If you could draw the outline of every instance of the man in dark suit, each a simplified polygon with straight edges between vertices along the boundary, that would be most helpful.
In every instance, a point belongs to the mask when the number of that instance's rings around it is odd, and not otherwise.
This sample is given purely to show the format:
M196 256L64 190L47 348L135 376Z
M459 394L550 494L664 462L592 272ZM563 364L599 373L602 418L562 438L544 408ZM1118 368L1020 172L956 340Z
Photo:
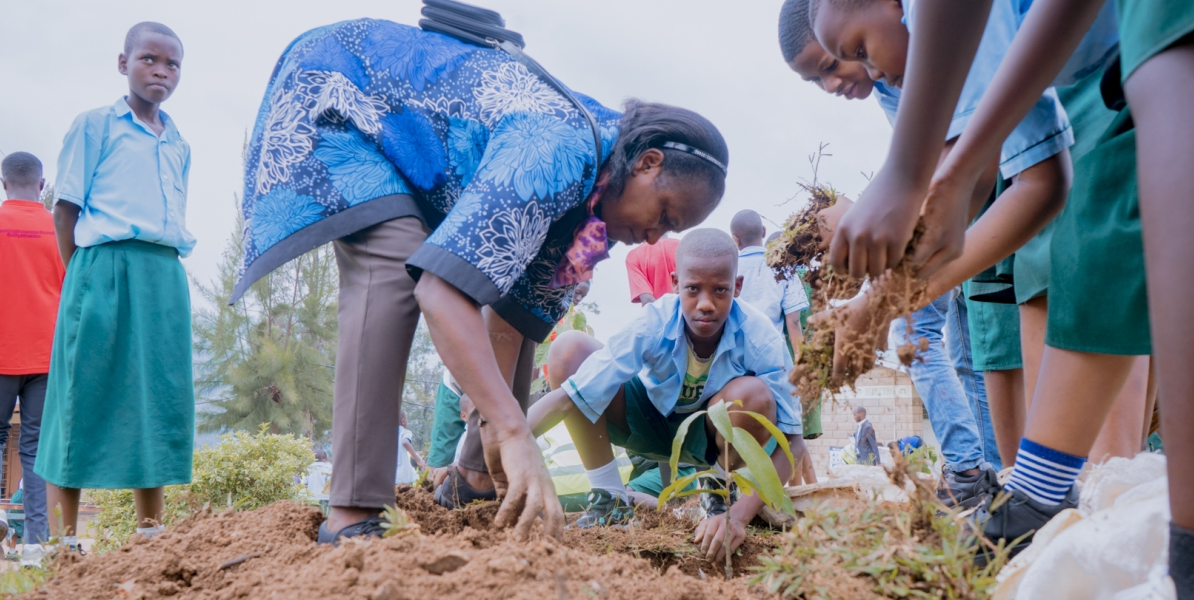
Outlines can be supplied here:
M874 466L879 464L879 453L875 431L872 425L866 418L866 408L859 406L854 409L853 415L858 425L854 436L855 445L858 453L858 464Z

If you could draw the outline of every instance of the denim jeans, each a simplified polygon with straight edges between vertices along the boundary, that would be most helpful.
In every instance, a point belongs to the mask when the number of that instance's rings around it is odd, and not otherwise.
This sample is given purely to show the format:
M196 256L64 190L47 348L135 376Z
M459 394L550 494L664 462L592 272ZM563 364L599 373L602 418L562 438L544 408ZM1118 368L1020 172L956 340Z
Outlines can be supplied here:
M910 338L915 345L922 338L928 339L928 350L919 353L907 370L924 405L934 432L940 443L946 466L955 471L962 471L981 466L985 461L978 425L965 390L946 352L943 331L947 324L954 293L949 292L911 315L911 332L908 327L908 319L897 319L892 326L892 333L896 343L902 345Z
M980 442L985 460L997 471L1003 469L990 415L983 373L974 370L968 320L967 307L965 297L958 288L952 292L952 298L945 329L946 342L955 370L969 400L972 412L976 420Z
M23 504L25 516L24 543L31 543L48 541L48 519L45 481L34 472L40 434L40 429L48 379L46 374L30 375L0 375L0 417L6 424L11 419L18 396L21 404L21 426L18 451L22 469L24 495Z

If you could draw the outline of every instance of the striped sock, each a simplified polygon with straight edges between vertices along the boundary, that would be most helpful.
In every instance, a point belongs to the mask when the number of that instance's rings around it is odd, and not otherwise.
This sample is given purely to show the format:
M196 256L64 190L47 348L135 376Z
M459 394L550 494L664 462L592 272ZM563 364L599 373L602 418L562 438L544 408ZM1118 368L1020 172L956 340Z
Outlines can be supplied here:
M1059 505L1063 501L1079 475L1086 459L1061 452L1036 443L1026 438L1022 438L1012 474L1006 488L1022 491L1037 502L1051 506Z

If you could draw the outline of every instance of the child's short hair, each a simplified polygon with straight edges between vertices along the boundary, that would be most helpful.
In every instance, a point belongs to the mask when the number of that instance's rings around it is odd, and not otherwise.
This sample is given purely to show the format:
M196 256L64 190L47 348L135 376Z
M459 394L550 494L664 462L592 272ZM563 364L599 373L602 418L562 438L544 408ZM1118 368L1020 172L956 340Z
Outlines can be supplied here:
M811 0L808 9L808 17L807 21L810 26L816 21L817 15L822 5L827 4L837 9L848 13L872 4L875 0Z
M174 31L165 25L160 23L147 21L138 23L129 29L126 35L123 51L126 56L130 55L133 49L147 33L154 33L170 37L178 41L180 48L183 46L182 41Z
M779 19L779 41L782 54L785 63L789 63L806 48L808 44L817 42L811 26L810 17L810 0L785 0L781 8Z
M735 214L731 221L730 228L731 234L743 242L756 240L761 240L765 233L765 228L763 224L761 216L756 212L747 208Z
M677 272L682 270L686 258L700 258L707 259L724 258L735 277L737 272L738 249L730 235L721 230L710 228L704 228L691 231L683 237L677 247L676 254L676 262Z
M42 163L33 155L27 152L15 152L6 156L0 166L0 173L4 180L14 186L35 186L40 182L43 176Z

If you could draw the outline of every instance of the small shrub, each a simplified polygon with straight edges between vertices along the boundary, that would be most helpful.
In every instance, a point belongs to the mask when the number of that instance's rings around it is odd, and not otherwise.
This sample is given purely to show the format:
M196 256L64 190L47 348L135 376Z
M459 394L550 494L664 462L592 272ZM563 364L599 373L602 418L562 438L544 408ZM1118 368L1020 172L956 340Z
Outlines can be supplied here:
M240 431L222 436L219 445L198 449L194 455L192 484L166 487L164 525L170 525L209 505L214 508L229 506L237 510L253 510L281 500L305 501L309 498L304 488L295 482L315 458L306 440L290 435L267 434L268 425L264 423L256 434ZM135 532L136 523L132 490L94 490L88 492L88 499L100 507L100 512L90 523L96 550L100 552L117 548Z

